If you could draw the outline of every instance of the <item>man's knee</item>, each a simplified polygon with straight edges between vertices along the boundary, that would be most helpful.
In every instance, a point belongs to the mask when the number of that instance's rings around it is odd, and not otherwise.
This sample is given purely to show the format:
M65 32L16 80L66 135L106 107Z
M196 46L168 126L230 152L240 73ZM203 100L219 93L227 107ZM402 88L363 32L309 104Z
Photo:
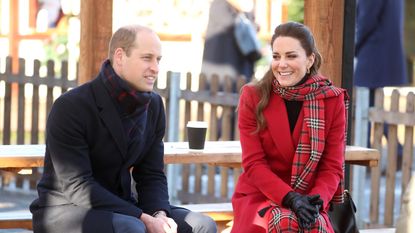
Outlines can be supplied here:
M191 225L193 229L193 233L215 233L217 232L217 228L216 224L214 220L208 216L198 213L191 212L193 213L189 214L188 218L186 221Z
M113 221L112 219L113 225L114 233L144 233L146 232L146 228L143 222L137 218L131 216L114 213L113 216Z

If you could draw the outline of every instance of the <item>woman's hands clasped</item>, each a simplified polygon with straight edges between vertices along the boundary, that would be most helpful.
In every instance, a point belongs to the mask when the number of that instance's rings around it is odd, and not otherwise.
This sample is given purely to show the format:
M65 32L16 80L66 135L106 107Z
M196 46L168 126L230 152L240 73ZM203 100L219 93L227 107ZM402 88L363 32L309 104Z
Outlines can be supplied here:
M298 223L301 228L307 229L311 227L315 223L317 219L319 214L319 210L323 204L323 202L318 194L314 195L303 195L296 192L290 192L283 198L283 205L290 208L296 215L298 220Z

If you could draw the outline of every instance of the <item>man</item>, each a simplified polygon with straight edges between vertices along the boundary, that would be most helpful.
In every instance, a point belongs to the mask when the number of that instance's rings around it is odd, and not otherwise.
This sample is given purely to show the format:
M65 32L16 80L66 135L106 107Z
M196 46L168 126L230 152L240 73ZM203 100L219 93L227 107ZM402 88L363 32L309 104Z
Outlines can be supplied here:
M124 26L115 32L109 44L109 59L105 61L96 79L64 94L56 100L48 117L44 173L38 185L39 198L32 203L30 208L33 215L34 232L73 233L104 233L108 232L123 233L172 233L203 232L216 233L216 226L212 218L169 205L166 177L163 170L164 166L163 160L164 148L162 139L165 133L165 114L161 97L152 90L158 74L161 55L161 42L156 33L149 28L137 25ZM136 184L137 198L133 197L131 187L131 174Z

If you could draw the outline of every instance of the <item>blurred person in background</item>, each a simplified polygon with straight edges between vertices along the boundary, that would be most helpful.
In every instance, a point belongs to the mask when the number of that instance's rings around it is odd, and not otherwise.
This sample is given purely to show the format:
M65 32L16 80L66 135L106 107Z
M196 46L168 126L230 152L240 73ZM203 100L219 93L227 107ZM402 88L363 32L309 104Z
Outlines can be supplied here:
M356 63L354 77L354 85L362 87L367 87L369 90L369 107L374 106L375 89L391 86L402 86L408 84L403 35L404 17L404 0L357 0L357 10L355 52ZM398 144L398 154L402 156L402 145ZM368 146L370 146L370 125L369 127ZM384 133L387 137L387 128L385 124Z
M239 48L236 40L234 31L235 27L235 23L239 15L240 14L244 14L257 29L257 26L254 22L254 0L213 0L210 7L208 23L205 36L205 40L202 63L202 73L206 74L209 79L213 73L220 76L222 83L225 76L228 76L235 79L241 75L245 77L247 82L250 81L254 73L255 62L261 58L261 54L255 52L245 55L243 55Z

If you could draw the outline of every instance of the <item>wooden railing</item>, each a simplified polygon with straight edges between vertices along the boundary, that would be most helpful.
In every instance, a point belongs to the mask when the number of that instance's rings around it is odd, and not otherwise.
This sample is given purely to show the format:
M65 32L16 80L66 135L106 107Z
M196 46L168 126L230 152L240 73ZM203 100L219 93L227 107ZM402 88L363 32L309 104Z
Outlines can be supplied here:
M4 92L4 97L0 96L0 106L1 110L0 119L3 126L0 136L0 144L35 144L44 143L46 119L54 100L69 89L77 86L77 80L68 80L68 62L59 63L60 71L55 73L55 64L52 60L47 62L45 75L41 76L41 62L36 60L31 64L26 63L24 59L19 59L19 72L15 74L12 71L12 60L9 56L5 61L5 71L0 73L0 90L0 94ZM239 140L235 109L238 103L240 87L245 83L242 77L233 83L228 79L223 83L219 83L219 77L215 76L208 78L203 75L192 77L190 73L181 78L179 73L167 72L167 74L160 74L160 79L156 84L155 90L163 97L166 107L167 127L165 141L187 141L187 133L183 126L191 119L205 120L209 122L208 140L214 141L221 140ZM228 200L230 190L226 187L228 178L235 174L236 178L240 171L232 168L222 168L206 165L199 165L195 168L191 165L185 165L181 168L183 179L181 193L182 198L189 197L182 202L192 202L192 200L209 201L201 194L203 177L208 177L208 195L214 194L216 185L215 177L220 173L222 177L220 182L221 195L227 198L213 197L215 202ZM16 186L21 188L28 177L5 171L0 171L3 186L7 185L12 180L16 180ZM36 168L29 179L31 189L35 188L39 173ZM33 74L25 75L25 69L33 67ZM166 81L166 86L161 89L159 83L159 82ZM198 83L197 91L191 88L194 82ZM181 82L186 82L184 89L180 89ZM195 192L189 192L191 185L195 187ZM194 184L189 183L190 177L194 178ZM196 169L196 173L190 172Z
M40 76L41 65L40 61L36 60L31 64L26 64L25 59L19 59L19 71L15 75L12 71L12 58L8 56L5 60L5 72L0 73L0 83L4 83L4 88L0 89L0 93L3 93L3 98L0 94L0 106L2 106L0 117L2 125L2 130L0 135L1 143L5 145L12 144L36 144L44 142L44 130L47 116L56 97L54 94L55 89L58 88L58 93L66 92L68 89L76 86L76 80L68 80L68 63L64 61L60 65L60 71L58 75L55 72L55 63L51 61L47 62L45 76ZM8 185L12 180L16 180L16 187L23 187L24 180L28 180L30 188L34 189L40 174L37 168L33 168L31 176L24 176L5 171L0 171L3 186ZM29 76L25 74L27 66L33 70L33 74ZM44 87L44 91L40 90ZM25 96L29 94L32 96Z
M409 92L406 96L402 96L397 89L393 90L390 99L390 106L385 106L385 95L383 89L377 89L375 96L375 106L369 110L369 120L372 124L373 132L373 138L372 147L382 152L386 146L386 161L383 166L371 167L371 180L370 215L370 225L380 225L393 226L396 218L394 212L400 206L395 206L395 187L401 188L401 195L398 199L402 200L402 197L406 190L411 176L413 160L413 151L414 143L413 138L415 122L415 114L414 110L415 102L415 96L413 92ZM398 159L398 135L403 137L403 150L402 157ZM381 198L380 193L381 184L380 181L382 176L385 176L387 182L383 185L386 189L385 196ZM386 145L384 145L382 144L384 129L384 124L388 125L387 131ZM401 183L396 185L397 169L401 170ZM384 205L384 215L382 220L379 219L379 207ZM405 105L403 112L399 110L399 105ZM403 162L400 164L396 163L399 159ZM399 135L398 128L403 129ZM380 203L382 199L385 203ZM382 170L384 166L384 174Z

